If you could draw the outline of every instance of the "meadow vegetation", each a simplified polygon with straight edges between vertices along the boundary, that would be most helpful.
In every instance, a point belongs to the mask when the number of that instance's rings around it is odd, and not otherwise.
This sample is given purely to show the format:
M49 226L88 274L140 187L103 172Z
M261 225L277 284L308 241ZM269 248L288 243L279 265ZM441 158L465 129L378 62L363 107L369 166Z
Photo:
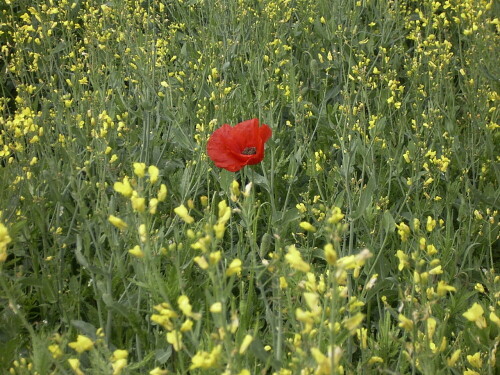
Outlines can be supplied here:
M3 0L0 5L0 368L1 374L276 374L499 374L500 331L499 219L500 3L486 0L385 1L367 0L61 0ZM262 162L233 173L216 167L206 154L208 136L225 123L233 125L255 117L273 130Z

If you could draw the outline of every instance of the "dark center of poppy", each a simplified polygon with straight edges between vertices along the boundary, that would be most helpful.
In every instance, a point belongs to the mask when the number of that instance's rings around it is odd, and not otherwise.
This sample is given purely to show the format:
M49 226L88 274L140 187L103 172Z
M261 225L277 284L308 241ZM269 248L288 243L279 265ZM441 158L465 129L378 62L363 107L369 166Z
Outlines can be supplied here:
M243 155L255 155L256 153L256 148L254 147L246 147L242 152Z

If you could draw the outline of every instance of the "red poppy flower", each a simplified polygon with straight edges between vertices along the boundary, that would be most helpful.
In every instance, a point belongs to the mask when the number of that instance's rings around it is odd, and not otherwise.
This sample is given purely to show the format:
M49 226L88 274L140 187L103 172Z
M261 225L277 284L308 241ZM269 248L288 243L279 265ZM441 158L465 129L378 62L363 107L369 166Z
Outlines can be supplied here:
M252 119L241 122L233 127L226 124L214 131L209 140L207 146L207 153L217 167L225 169L232 172L235 172L241 169L246 165L251 165L260 163L263 159L264 155L264 144L271 136L272 132L268 125L263 124L259 126L259 119Z

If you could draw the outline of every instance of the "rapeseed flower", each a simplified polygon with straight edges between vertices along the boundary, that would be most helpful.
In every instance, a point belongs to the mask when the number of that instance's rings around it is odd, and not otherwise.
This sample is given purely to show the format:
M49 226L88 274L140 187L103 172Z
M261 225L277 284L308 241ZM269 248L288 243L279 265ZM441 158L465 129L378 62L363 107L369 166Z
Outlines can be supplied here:
M94 344L92 340L86 336L82 335L77 335L77 340L68 344L69 347L80 353L87 351L93 348Z
M446 360L448 366L453 367L456 363L460 357L461 353L461 349L458 349L454 351L450 358L447 358L447 362Z
M474 303L471 308L469 308L465 313L461 314L468 320L475 323L479 328L485 328L487 324L485 319L483 315L484 313L482 306L477 303Z
M126 175L120 183L119 181L114 183L114 190L122 195L126 197L131 197L134 191L131 185L127 176Z
M331 364L331 358L328 357L323 354L318 348L314 347L310 348L312 356L317 364L317 367L315 373L317 375L329 375L333 373L332 371Z
M305 272L309 272L310 270L310 265L303 260L300 252L296 249L295 245L290 245L287 250L287 255L286 253L285 258L288 264L293 268L300 271Z
M228 276L228 277L233 275L236 274L240 275L241 274L242 266L242 262L240 259L236 258L230 264L226 270L226 276Z
M217 239L222 239L224 235L225 230L225 226L228 220L230 219L231 211L230 207L228 207L226 201L222 200L224 201L219 202L218 206L219 210L219 217L217 222L214 226L213 228Z
M184 221L189 224L190 224L194 222L194 218L193 217L189 215L187 208L183 205L180 205L174 209L174 212Z
M315 231L316 233L316 228L311 224L309 222L305 222L305 221L299 224L300 227L306 231L314 233Z
M481 357L481 353L479 352L474 353L476 354L471 355L467 355L467 360L470 364L476 368L481 369L483 363Z
M339 207L334 207L332 210L331 216L326 220L331 224L336 224L340 222L344 217L344 215Z
M239 349L239 354L241 354L245 353L245 352L252 342L254 337L248 334L244 337Z
M69 358L68 361L68 363L73 371L76 375L84 375L80 368L80 363L79 359L75 358Z
M159 177L159 170L156 166L152 165L151 164L148 168L149 179L151 184L155 184L158 181Z
M351 317L347 318L345 318L342 322L345 328L352 334L354 334L364 319L365 318L365 314L364 314L360 312L357 313Z
M403 222L399 223L401 224L396 224L397 230L398 228L398 233L400 236L402 242L406 242L408 240L410 233L410 228Z
M222 350L222 345L218 345L213 348L211 352L202 351L198 351L191 359L192 363L188 369L193 370L198 368L205 369L213 368L217 366Z
M185 316L198 320L201 318L201 314L192 312L192 307L189 301L189 299L186 295L182 295L180 296L179 296L177 301L179 308Z
M158 193L157 198L159 202L161 202L165 201L167 194L167 188L165 184L161 184Z
M133 248L127 251L135 257L139 258L143 258L145 255L140 246L138 245L137 245Z
M128 351L126 350L122 350L118 349L113 352L113 356L111 358L113 371L113 375L119 375L122 371L127 365Z
M54 359L55 359L59 358L63 356L63 352L61 348L58 344L53 344L48 346L48 349Z
M336 264L337 258L337 254L332 244L331 243L327 243L324 247L324 252L325 258L328 264L333 266L334 265Z
M222 303L220 302L214 302L210 307L210 312L215 313L220 313L222 310Z
M7 245L12 241L7 229L1 222L0 224L0 263L4 262L7 258Z
M168 343L172 344L174 350L178 352L178 351L182 350L183 346L182 338L182 334L181 332L176 330L171 330L173 331L167 332L166 337Z
M135 190L132 194L131 198L132 208L135 212L144 212L146 207L145 202L145 198L141 197L139 197L137 192Z
M193 260L201 269L205 270L209 268L209 265L205 257L203 256L197 256L193 258Z
M146 166L146 164L145 163L141 163L135 162L134 164L133 162L134 174L137 176L141 178L145 176Z
M409 257L401 250L397 250L396 255L397 258L399 259L398 270L401 271L406 267L409 266L409 260L408 262Z
M414 325L413 321L407 318L402 314L399 314L398 319L400 323L399 322L398 326L405 329L406 330L411 332L413 329L413 325Z
M159 368L160 367L157 367L155 368L149 372L149 375L166 375L170 372L168 370L164 370Z

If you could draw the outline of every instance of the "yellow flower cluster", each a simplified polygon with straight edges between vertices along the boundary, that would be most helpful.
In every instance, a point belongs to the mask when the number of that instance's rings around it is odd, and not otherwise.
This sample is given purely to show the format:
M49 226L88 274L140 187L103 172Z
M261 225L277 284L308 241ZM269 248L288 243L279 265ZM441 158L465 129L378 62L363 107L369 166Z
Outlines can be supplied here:
M7 257L7 245L11 242L11 238L9 235L7 228L1 223L0 224L0 263L6 262L5 261Z

